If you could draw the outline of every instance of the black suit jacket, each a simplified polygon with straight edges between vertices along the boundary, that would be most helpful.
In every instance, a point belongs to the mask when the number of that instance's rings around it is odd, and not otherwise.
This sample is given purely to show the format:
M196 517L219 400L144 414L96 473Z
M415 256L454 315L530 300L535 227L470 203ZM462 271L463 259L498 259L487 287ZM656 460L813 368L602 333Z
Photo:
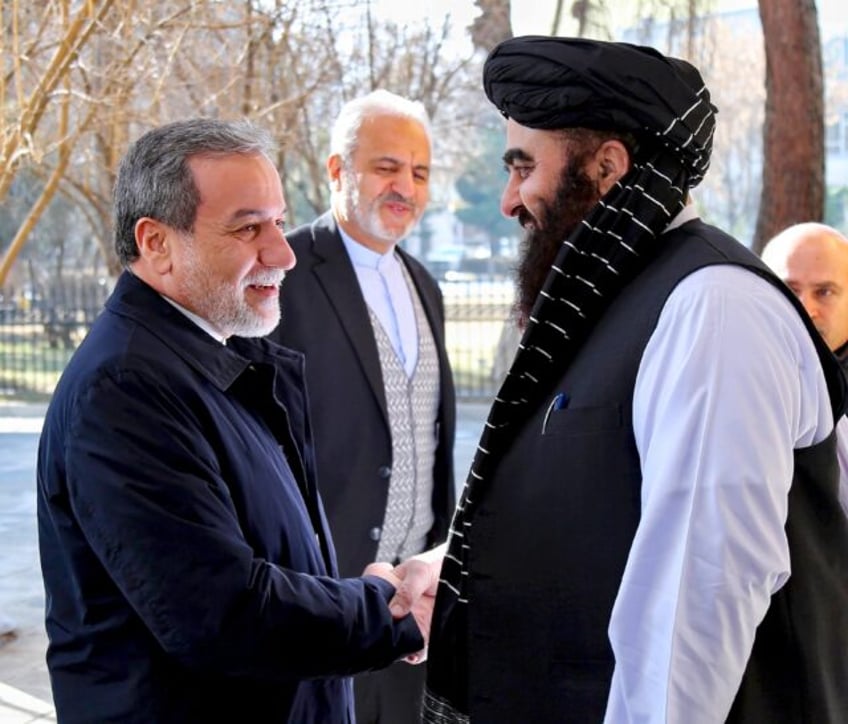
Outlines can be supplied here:
M379 356L365 300L331 212L286 235L297 257L296 267L287 274L281 290L282 322L270 338L306 354L307 389L314 433L318 483L336 546L340 571L343 576L358 575L375 557L386 505L392 462L390 430ZM438 350L441 397L436 425L437 445L433 475L433 509L435 521L427 542L433 545L445 538L455 502L453 478L453 448L455 428L455 395L444 339L444 311L441 291L433 278L420 263L402 250L397 251L410 274L427 317Z

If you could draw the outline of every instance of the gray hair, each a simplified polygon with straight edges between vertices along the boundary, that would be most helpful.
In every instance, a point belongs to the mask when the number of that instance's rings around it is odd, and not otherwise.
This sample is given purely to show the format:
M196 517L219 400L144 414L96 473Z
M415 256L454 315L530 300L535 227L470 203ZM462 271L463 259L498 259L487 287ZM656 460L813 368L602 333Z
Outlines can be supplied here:
M391 116L410 119L419 123L424 128L428 141L432 146L430 123L427 111L422 103L408 99L385 90L380 89L350 101L343 105L333 125L330 142L330 155L340 155L344 163L349 162L357 147L359 133L365 121L374 116Z
M275 144L269 133L245 120L231 122L205 118L195 118L167 124L149 131L132 144L120 164L113 192L113 213L115 250L122 265L126 266L138 258L139 252L135 238L135 224L143 217L153 218L183 232L192 232L200 199L188 161L197 156L255 155L262 154L271 159L275 152Z

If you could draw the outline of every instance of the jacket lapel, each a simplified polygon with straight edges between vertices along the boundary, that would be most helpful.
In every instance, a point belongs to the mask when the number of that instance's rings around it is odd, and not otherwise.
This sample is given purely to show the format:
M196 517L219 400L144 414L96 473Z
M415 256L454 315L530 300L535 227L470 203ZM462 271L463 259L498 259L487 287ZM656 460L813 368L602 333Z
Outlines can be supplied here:
M352 264L346 251L331 214L325 214L315 221L312 228L313 246L315 262L312 270L340 321L341 327L349 338L372 390L379 403L388 424L388 415L378 351L374 338L367 306L365 302Z

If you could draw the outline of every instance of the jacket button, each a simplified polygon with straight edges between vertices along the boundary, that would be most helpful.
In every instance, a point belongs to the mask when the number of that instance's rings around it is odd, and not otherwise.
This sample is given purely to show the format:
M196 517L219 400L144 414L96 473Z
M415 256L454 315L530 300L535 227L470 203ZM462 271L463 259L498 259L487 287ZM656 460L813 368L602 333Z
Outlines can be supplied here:
M384 479L388 479L391 475L392 471L390 466L381 466L378 470L378 474L380 478Z
M372 527L369 532L369 537L371 540L376 542L380 540L382 531L380 527Z

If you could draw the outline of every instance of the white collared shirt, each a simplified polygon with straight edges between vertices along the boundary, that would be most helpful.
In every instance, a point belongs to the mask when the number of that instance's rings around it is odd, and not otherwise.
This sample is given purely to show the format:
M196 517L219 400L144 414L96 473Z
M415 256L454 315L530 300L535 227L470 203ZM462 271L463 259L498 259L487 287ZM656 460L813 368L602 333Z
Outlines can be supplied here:
M418 354L418 334L411 293L404 277L401 262L394 249L384 254L380 254L355 241L339 227L339 232L352 263L367 306L373 311L387 335L407 374L411 376L416 366Z
M164 295L160 294L161 297L197 325L201 329L223 345L226 345L227 338L220 334L208 321L174 301L174 300Z

